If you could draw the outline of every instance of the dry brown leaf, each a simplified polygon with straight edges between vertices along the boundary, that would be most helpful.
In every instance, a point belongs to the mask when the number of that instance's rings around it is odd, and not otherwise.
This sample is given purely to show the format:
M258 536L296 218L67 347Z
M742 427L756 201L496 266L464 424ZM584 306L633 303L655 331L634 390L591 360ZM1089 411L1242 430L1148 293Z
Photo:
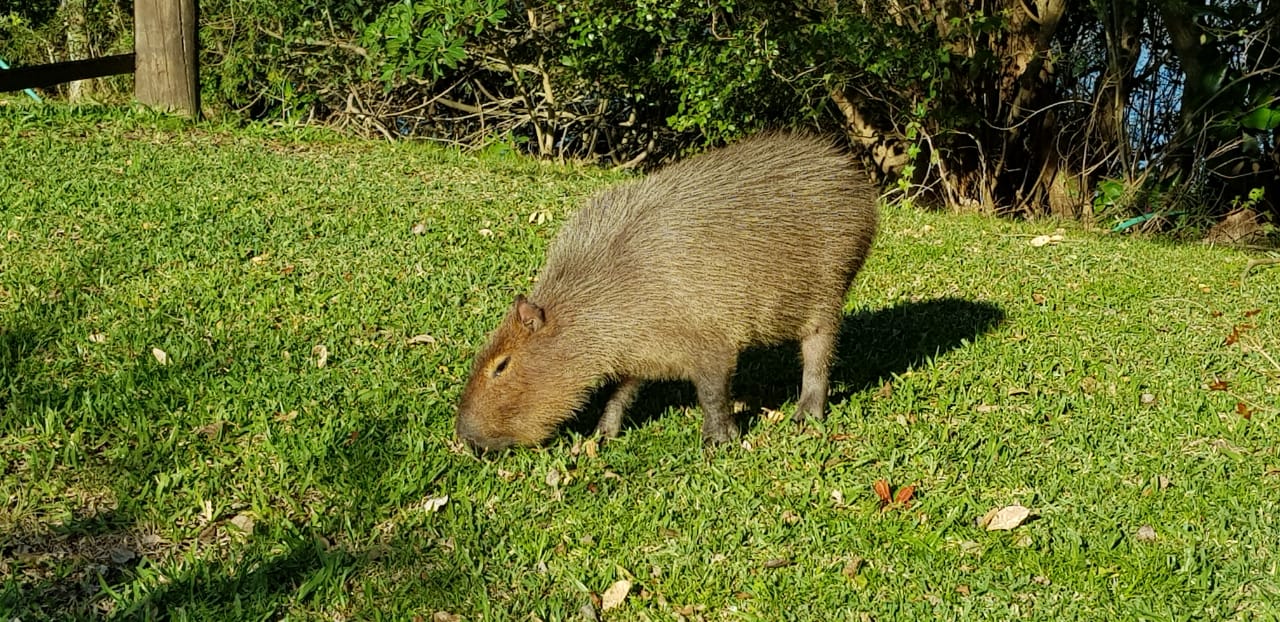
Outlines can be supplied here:
M601 611L606 611L618 607L624 602L628 595L632 586L631 582L625 579L622 579L612 584L601 596Z
M155 360L161 365L168 365L170 361L168 354L159 348L153 346L151 353Z
M1252 317L1261 312L1261 308L1257 308L1246 311L1243 315L1247 318Z
M432 344L436 343L436 339L432 336L428 334L422 334L411 337L407 341L407 345L411 346L415 345Z
M326 346L322 344L318 344L312 348L312 354L315 358L315 364L317 368L322 368L326 367L329 355L329 352Z
M546 473L545 480L546 485L552 488L556 488L560 483L562 479L562 475L558 468L552 468Z
M853 579L857 577L865 560L860 557L856 556L845 564L842 570L842 574L849 579Z
M1255 411L1243 402L1237 402L1236 407L1236 412L1243 418L1247 420L1251 419L1252 415Z
M411 229L411 233L414 235L423 235L426 231L426 225L423 223L416 223Z
M1151 525L1142 525L1136 533L1136 537L1139 541L1148 542L1155 541L1158 537L1157 533Z
M88 339L91 343L97 343L101 344L106 342L106 337L103 333L94 333L89 334Z
M892 396L893 392L893 387L891 381L885 381L877 391L874 397L877 399L886 399Z
M911 500L914 494L915 486L913 485L909 485L899 489L894 497L894 504L904 505L908 504Z
M487 228L483 228L479 230L479 234L484 237L492 237L494 234L492 230Z
M774 569L792 565L794 562L789 558L773 558L764 562L763 567L767 569Z
M1046 297L1042 294L1038 292L1033 292L1032 297L1033 303L1037 305L1043 305L1046 301Z
M1208 389L1214 391L1225 391L1229 389L1229 385L1226 381L1220 380L1214 380L1216 381L1208 385Z
M873 482L873 490L882 504L886 504L891 503L892 498L887 480L881 479Z
M235 516L228 522L245 534L253 534L255 522L251 516L242 513Z
M955 589L957 593L961 594L966 596L970 594L971 591L968 585L958 585Z
M1010 506L1005 506L994 511L994 514L988 513L991 517L986 522L985 527L987 531L1002 530L1011 530L1021 525L1030 516L1030 510L1020 505L1015 504Z
M421 505L421 509L426 512L436 512L443 508L448 503L449 499L449 495L442 495L444 496L428 498Z
M1140 397L1140 402L1145 405L1153 404L1156 400L1156 398L1153 394L1149 393L1142 393Z
M215 440L220 436L226 422L223 420L219 420L212 423L197 427L195 432L204 436L210 440Z
M461 622L461 618L458 616L446 611L436 611L432 616L432 622Z
M589 459L596 459L598 455L598 442L593 437L583 442L583 451Z

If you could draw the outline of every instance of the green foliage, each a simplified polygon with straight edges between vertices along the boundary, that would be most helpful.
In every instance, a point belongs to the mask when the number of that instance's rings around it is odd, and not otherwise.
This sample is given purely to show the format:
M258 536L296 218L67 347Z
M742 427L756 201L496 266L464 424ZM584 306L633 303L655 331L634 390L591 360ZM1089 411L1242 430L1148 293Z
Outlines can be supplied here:
M500 22L506 15L505 0L402 0L385 9L361 29L361 43L370 53L365 75L377 75L389 88L411 77L422 77L433 81L441 78L450 70L457 69L460 62L467 58L469 43Z

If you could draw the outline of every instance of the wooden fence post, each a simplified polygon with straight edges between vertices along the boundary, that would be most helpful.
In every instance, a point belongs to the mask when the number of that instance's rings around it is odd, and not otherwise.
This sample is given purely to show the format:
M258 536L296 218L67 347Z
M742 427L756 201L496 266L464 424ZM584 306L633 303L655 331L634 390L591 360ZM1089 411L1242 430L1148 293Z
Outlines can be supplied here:
M138 101L146 105L179 112L194 117L200 117L197 53L197 0L135 0L135 49L136 55L135 96Z

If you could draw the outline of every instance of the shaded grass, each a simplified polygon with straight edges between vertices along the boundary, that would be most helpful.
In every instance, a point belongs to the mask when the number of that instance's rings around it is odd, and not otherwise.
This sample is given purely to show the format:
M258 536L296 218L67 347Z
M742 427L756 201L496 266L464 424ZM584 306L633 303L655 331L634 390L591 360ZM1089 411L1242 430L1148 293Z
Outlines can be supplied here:
M1280 615L1275 516L1280 477L1275 428L1280 396L1280 280L1274 271L1256 272L1242 290L1237 279L1248 257L1237 251L1095 235L1068 227L1064 242L1035 249L1029 239L1057 226L888 209L876 252L851 293L828 422L802 431L772 412L790 413L800 383L794 348L767 349L745 356L734 390L749 406L744 447L702 450L692 392L678 383L649 388L623 436L591 456L573 427L546 447L479 460L452 450L452 409L474 352L515 294L528 289L550 237L579 199L619 177L590 169L537 163L496 152L465 156L426 145L354 142L319 133L193 126L164 118L11 107L0 109L0 494L0 613L28 620L107 616L187 619L410 618L447 610L471 619L569 619L614 581L628 576L636 587L611 619L699 619L1155 618L1274 619ZM1015 503L1032 508L1034 519L1010 533L982 532L973 522L989 508ZM879 478L918 489L911 509L880 511L870 485ZM1145 524L1159 535L1149 543L1134 535ZM407 345L419 333L434 336L432 345ZM575 427L591 429L590 409Z

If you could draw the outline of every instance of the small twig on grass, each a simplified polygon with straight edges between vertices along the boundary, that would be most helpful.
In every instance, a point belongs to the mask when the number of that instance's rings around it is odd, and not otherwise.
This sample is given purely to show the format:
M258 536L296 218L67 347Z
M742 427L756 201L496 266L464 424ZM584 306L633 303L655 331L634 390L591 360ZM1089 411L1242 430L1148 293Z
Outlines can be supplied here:
M1251 259L1242 272L1240 280L1241 288L1243 288L1246 280L1251 271L1255 268L1260 266L1280 264L1280 257L1272 257L1274 258L1256 259Z

